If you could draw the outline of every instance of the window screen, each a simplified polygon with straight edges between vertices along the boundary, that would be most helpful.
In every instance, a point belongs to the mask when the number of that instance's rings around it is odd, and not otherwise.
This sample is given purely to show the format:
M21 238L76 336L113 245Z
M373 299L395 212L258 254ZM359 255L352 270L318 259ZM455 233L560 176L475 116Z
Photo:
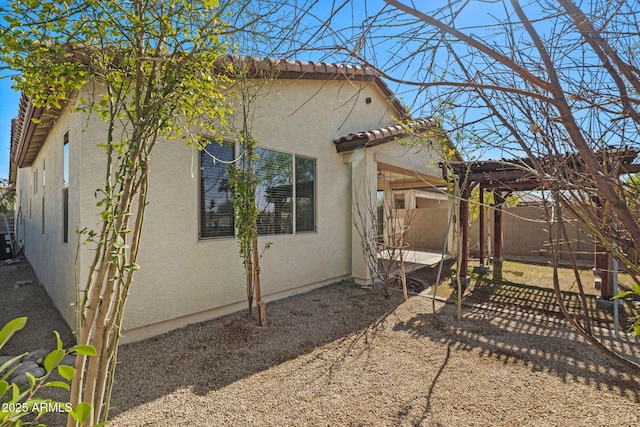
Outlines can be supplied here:
M234 159L234 143L225 143L219 144L212 141L201 154L200 171L200 237L213 237L234 236L234 217L232 200L227 171L229 165L218 160L228 162Z
M295 189L296 211L296 232L315 231L315 160L299 157L295 157Z
M254 169L258 182L256 189L256 203L259 213L257 224L259 234L293 234L293 188L292 184L293 178L293 155L259 148L255 150L258 156Z
M256 204L259 214L257 221L258 232L262 235L315 231L315 194L316 164L315 160L267 149L257 148L255 152L254 173L256 180ZM232 198L232 190L229 185L228 164L219 161L227 162L234 159L234 143L212 144L206 146L206 151L201 153L200 170L200 237L215 237L234 236L234 220Z

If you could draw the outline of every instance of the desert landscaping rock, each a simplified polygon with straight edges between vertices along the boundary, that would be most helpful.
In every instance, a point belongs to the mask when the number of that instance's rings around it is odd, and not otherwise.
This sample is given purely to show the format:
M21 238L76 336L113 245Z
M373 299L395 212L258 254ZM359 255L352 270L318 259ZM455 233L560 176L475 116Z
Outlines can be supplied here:
M4 375L4 374L20 364L22 360L20 357L19 359L15 361L11 364L7 366L4 370L0 370L0 377ZM6 363L12 360L15 356L0 356L0 367L4 365Z
M33 351L26 355L23 359L23 361L31 361L35 362L41 366L43 362L46 357L51 351L52 350L46 349L38 349Z
M15 384L22 389L29 387L29 381L26 372L13 376L10 382ZM38 367L27 371L36 378L40 378L44 376L46 372L44 368Z
M66 354L60 363L60 365L74 366L76 361L76 356L71 354Z
M22 374L26 372L30 372L40 368L39 364L33 361L24 361L17 366L12 375L15 377L16 376Z
M30 284L34 283L33 282L32 280L23 280L21 281L17 281L16 284L18 286L24 286Z

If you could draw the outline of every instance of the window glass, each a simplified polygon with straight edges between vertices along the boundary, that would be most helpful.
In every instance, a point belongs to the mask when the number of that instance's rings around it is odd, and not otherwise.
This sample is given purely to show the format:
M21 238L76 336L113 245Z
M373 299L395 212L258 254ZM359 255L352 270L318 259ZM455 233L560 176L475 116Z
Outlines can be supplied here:
M259 213L257 224L259 234L293 234L293 208L292 204L293 198L293 190L292 186L293 176L293 156L290 154L259 148L255 150L258 156L254 170L258 183L256 187L256 203Z
M315 231L315 160L299 157L295 157L295 187L296 209L296 232Z
M229 165L225 163L234 160L234 143L225 143L219 144L213 141L205 148L200 157L200 237L207 237L234 236L234 220L232 200L227 171Z
M255 149L254 174L256 181L256 206L258 210L257 226L259 235L288 234L302 232L315 231L315 195L316 161L286 153L260 148ZM232 190L229 185L228 163L234 159L234 143L210 143L201 154L200 161L200 237L219 237L234 236L234 218L232 196Z
M63 163L62 172L63 178L62 201L62 232L63 234L62 239L63 243L67 244L69 240L69 168L69 139L68 132L63 135Z
M63 150L63 187L68 187L69 183L69 148L68 133L65 133L64 137Z
M63 243L68 243L69 231L69 192L68 188L63 188L62 192L63 216Z

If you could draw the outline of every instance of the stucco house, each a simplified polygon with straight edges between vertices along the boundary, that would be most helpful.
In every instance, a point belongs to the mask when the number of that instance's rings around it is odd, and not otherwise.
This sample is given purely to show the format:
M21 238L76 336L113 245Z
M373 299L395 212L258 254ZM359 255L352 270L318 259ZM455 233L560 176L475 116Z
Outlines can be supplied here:
M253 119L253 134L259 142L261 163L279 165L272 182L265 182L258 188L261 242L272 242L261 261L262 294L266 302L349 278L361 284L372 280L363 261L361 236L354 231L352 206L379 198L379 190L403 199L425 194L443 184L439 168L442 134L430 119L415 120L408 127L397 124L408 115L403 106L377 74L368 68L331 64L294 61L269 61L279 71L276 78L261 87ZM126 312L124 343L246 308L243 271L229 208L229 190L225 183L226 164L212 158L231 160L237 149L233 139L222 144L210 144L204 153L175 140L155 146L143 238L138 260L141 267L134 280ZM36 108L24 97L17 118L12 121L12 175L17 189L16 230L18 242L52 300L70 325L74 324L75 282L84 283L92 254L91 245L83 245L76 230L96 227L98 220L95 193L101 182L104 159L103 151L96 146L104 132L104 121L68 107L60 110ZM398 141L421 137L430 142L411 147Z

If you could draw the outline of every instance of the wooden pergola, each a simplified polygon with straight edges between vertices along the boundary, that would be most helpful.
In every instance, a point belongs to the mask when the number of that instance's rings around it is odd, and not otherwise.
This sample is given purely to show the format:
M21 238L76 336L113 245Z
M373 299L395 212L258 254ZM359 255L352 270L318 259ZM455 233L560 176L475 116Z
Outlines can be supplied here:
M503 258L503 218L502 211L505 200L511 193L521 191L544 190L545 186L530 159L514 159L516 160L459 162L440 164L443 178L448 180L450 171L455 177L460 189L459 219L461 226L459 239L461 239L462 253L459 262L458 274L465 272L462 280L467 281L469 253L469 200L474 189L478 185L480 189L479 202L480 206L479 255L481 265L485 265L485 247L486 239L484 197L486 191L491 191L493 195L494 223L493 246L494 280L501 280L501 269ZM640 172L640 165L632 163L640 152L638 149L620 148L610 148L598 154L603 158L617 159L615 173L619 175ZM559 158L536 158L536 164L544 170L555 168L560 164L574 172L584 171L584 165L580 157L574 154L568 154ZM603 246L596 244L594 267L603 271L608 270L610 255L604 251ZM608 299L613 296L611 279L603 278L601 296Z

